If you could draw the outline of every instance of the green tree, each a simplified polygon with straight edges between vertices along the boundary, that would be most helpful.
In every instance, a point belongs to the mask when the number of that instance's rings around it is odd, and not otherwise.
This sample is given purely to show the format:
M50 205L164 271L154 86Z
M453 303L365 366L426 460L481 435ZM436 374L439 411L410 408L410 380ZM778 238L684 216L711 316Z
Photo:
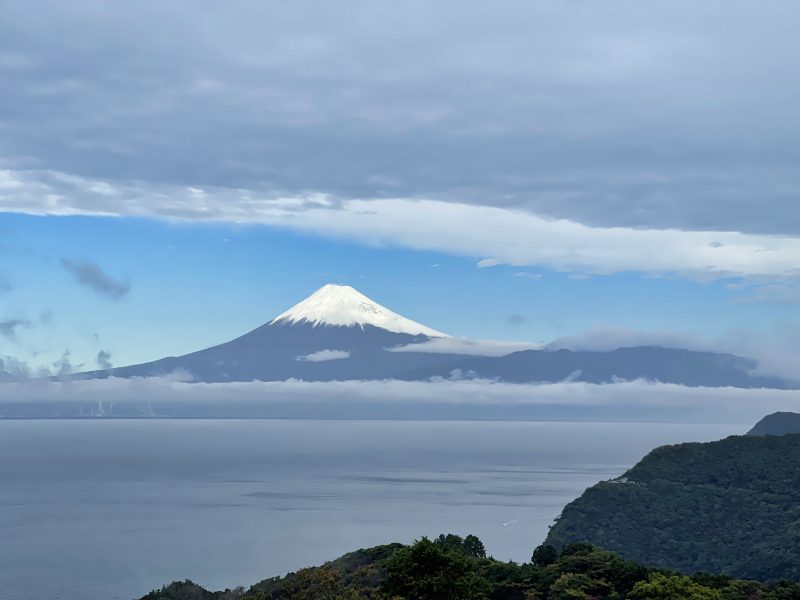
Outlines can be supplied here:
M383 583L383 589L391 596L399 596L407 600L480 600L488 597L489 584L476 573L474 561L465 554L462 549L432 542L424 537L410 546L396 551L386 562L387 575Z
M532 563L538 566L545 567L558 561L558 552L554 546L550 545L544 545L544 544L537 547L533 552L531 560Z
M598 597L606 597L609 590L607 585L600 581L593 580L585 574L575 573L564 573L553 584L550 588L549 595L550 600L588 600Z
M595 549L594 545L587 542L574 542L566 544L562 549L561 554L562 558L574 555L574 554L585 553L590 552Z
M652 573L647 581L638 582L627 596L628 600L722 600L722 596L719 591L706 587L695 582L689 577L678 575L667 575L660 573Z
M474 535L467 535L463 542L463 550L470 556L477 558L486 558L486 551L484 546L480 539Z

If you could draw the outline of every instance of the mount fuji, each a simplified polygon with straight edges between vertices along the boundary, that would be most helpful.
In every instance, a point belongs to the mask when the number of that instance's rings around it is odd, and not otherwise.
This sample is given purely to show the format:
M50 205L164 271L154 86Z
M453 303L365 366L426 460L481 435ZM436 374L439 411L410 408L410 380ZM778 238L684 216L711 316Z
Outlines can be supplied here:
M265 324L231 341L182 356L165 358L148 363L78 374L75 378L136 377L164 376L179 372L199 382L270 381L297 379L316 381L392 379L415 380L464 377L483 378L516 383L574 381L597 383L641 379L694 386L755 388L760 387L780 388L797 387L786 381L758 375L754 361L734 355L650 346L626 348L605 352L536 349L517 351L501 356L476 356L466 353L433 351L443 346L459 348L459 344L443 344L450 336L402 316L377 303L350 286L328 284Z
M170 357L142 364L81 374L80 377L135 377L160 376L183 371L195 381L213 382L299 379L321 381L356 379L407 378L408 374L427 368L436 368L464 357L459 355L408 352L396 353L389 350L449 336L397 314L349 286L328 284L269 322L244 335L226 343L178 357Z

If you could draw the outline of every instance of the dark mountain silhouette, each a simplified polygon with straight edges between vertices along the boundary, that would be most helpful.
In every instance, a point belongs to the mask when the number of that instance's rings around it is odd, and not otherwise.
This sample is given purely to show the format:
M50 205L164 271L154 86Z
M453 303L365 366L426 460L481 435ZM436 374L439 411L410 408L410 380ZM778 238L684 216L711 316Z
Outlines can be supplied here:
M766 416L762 419L749 431L747 435L756 436L771 435L778 436L795 433L800 433L800 413L784 412L777 412Z

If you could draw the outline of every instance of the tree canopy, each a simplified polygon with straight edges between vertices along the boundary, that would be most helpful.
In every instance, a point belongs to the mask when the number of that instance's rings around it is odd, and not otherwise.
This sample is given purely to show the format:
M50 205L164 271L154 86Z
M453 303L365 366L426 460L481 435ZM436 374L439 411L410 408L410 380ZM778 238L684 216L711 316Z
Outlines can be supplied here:
M573 543L564 546L560 552L551 546L540 546L533 551L533 562L521 564L501 561L486 556L482 543L474 536L462 537L450 534L431 539L423 538L410 545L393 544L357 551L320 566L264 580L245 590L241 588L219 592L210 592L190 582L177 582L149 594L141 600L515 600L800 600L800 584L789 582L770 584L735 579L725 576L700 573L690 576L667 570L648 568L587 543Z

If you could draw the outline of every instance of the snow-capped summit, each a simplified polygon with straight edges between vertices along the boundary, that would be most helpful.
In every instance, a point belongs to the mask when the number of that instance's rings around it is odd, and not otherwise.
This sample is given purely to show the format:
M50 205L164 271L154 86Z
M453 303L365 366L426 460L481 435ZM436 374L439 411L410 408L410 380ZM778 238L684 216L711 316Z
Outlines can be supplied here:
M303 323L310 324L314 327L321 326L347 327L371 325L391 332L432 337L449 337L443 333L401 316L375 302L350 286L343 285L327 284L302 301L272 320L269 324L296 324Z

